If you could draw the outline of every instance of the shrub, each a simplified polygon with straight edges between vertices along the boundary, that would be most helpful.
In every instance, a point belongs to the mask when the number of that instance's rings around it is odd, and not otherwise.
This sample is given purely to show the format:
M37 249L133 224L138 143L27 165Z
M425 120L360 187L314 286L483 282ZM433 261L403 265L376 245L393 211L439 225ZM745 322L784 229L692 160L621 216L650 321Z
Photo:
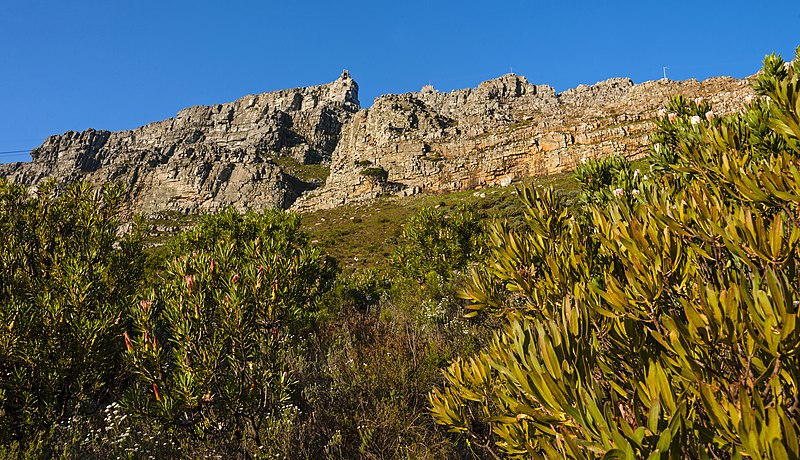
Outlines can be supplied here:
M388 181L388 171L382 167L378 166L379 167L369 167L362 170L360 174L370 179L375 180L382 183Z
M233 210L207 217L197 228L178 238L171 246L173 254L186 253L169 261L160 284L131 308L134 325L126 334L126 360L138 379L127 400L137 411L160 420L165 426L194 434L209 443L249 456L259 451L269 439L269 432L296 403L299 387L291 362L306 333L313 329L321 294L329 289L335 274L335 264L321 250L306 243L306 237L299 232L299 217L279 211L240 216Z
M797 164L800 153L800 58L790 65L770 55L755 88L765 99L750 105L745 113L726 118L693 114L699 105L676 99L670 107L675 115L661 119L655 169L662 172L655 182L643 185L637 203L614 198L586 209L588 220L575 219L575 213L557 204L549 194L526 190L523 198L528 208L526 229L492 228L488 267L475 273L466 293L475 312L492 312L507 321L481 353L457 360L445 370L446 384L429 395L434 419L489 451L499 450L514 457L581 458L798 458L800 364L799 293L800 269L800 171Z
M15 440L24 444L39 436L46 436L56 423L93 413L114 399L120 383L122 335L127 322L124 312L140 285L143 270L141 236L138 226L131 231L119 235L119 215L123 195L120 187L110 186L93 189L86 183L71 185L61 195L57 195L55 182L50 182L33 191L0 178L0 290L0 439L0 444Z
M432 272L448 278L457 270L463 270L478 252L482 228L479 217L471 208L464 206L457 206L449 213L433 208L422 208L409 218L403 228L400 240L391 257L392 266L402 275L421 281Z

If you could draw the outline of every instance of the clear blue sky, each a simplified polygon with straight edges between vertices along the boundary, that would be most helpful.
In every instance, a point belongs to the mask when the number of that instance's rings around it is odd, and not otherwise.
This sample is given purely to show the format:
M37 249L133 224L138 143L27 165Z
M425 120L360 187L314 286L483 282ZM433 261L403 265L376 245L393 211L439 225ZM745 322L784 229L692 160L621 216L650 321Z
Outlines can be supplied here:
M797 0L755 1L506 1L305 1L159 1L141 0L70 1L3 0L0 13L0 152L30 149L39 145L47 135L90 128L120 130L167 118L186 106L226 102L247 94L330 82L346 67L359 84L362 106L369 106L378 94L416 91L429 82L441 91L473 86L512 70L535 83L553 85L558 91L623 75L638 82L660 78L665 65L670 79L705 78L718 75L742 77L756 72L765 54L776 52L790 58L800 41L800 4ZM28 160L27 154L0 154L0 162Z

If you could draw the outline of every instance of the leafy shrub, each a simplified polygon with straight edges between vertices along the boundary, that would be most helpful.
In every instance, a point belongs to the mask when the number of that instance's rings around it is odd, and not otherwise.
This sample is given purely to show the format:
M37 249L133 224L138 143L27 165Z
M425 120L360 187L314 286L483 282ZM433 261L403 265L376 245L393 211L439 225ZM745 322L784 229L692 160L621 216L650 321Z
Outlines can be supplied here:
M362 170L360 174L366 177L374 180L378 182L386 182L388 178L388 171L382 167L378 166L379 167L369 167Z
M126 360L138 379L127 400L137 411L160 420L165 426L191 433L230 452L253 455L269 440L269 432L294 405L299 388L292 365L294 351L314 325L321 294L329 289L335 274L335 264L321 250L306 243L306 238L299 230L299 217L279 211L241 215L229 211L205 218L197 228L179 237L170 247L174 254L186 253L169 261L158 285L131 308L134 326L126 335Z
M699 101L674 100L660 122L654 169L661 174L654 182L642 184L639 201L612 199L588 208L585 223L547 194L526 189L523 198L529 209L526 229L493 228L488 266L475 274L466 292L475 312L491 312L505 319L506 325L479 354L457 360L445 370L446 384L429 395L434 419L489 451L499 450L513 457L582 458L799 458L800 408L800 332L798 328L800 265L800 171L797 166L800 149L800 54L792 65L768 56L755 89L764 99L751 104L743 114L718 118Z
M463 270L479 250L479 244L482 227L477 214L469 207L461 206L453 209L449 214L440 209L422 208L410 217L404 226L400 240L391 258L392 265L400 274L421 281L432 272L449 278L457 270Z
M54 181L41 186L35 191L0 179L0 286L0 439L0 444L18 440L23 446L37 436L49 433L57 423L96 412L115 398L120 385L122 336L127 320L124 313L140 285L143 269L141 234L137 229L118 235L120 224L119 215L123 195L120 187L110 186L94 189L84 182L70 186L58 196Z

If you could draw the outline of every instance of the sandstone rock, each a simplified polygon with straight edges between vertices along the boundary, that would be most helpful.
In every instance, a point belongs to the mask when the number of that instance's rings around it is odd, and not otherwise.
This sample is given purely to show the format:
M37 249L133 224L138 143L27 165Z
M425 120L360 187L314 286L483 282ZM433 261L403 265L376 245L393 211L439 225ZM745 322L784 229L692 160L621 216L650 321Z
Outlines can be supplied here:
M185 212L216 211L232 205L239 209L287 208L302 193L318 185L295 176L285 165L328 164L339 139L341 127L359 110L358 86L345 70L341 77L330 84L247 96L227 104L193 107L182 110L173 118L127 131L115 132L88 130L81 133L69 132L59 136L52 136L31 152L32 162L0 165L0 175L25 184L36 184L49 177L70 181L85 179L93 182L122 181L127 187L130 209L150 213L167 210Z
M690 80L682 82L654 81L637 84L626 78L614 78L589 86L583 85L557 94L551 87L531 84L523 77L511 74L479 84L478 88L443 93L427 86L417 93L382 96L370 109L359 112L343 129L339 144L333 154L331 172L324 187L304 194L293 204L292 209L305 210L334 207L344 203L368 200L377 194L374 188L364 191L364 178L358 174L359 163L367 161L388 171L388 184L395 189L413 189L410 193L455 191L493 185L508 185L511 179L564 171L572 168L582 159L618 154L631 158L642 157L648 150L647 136L654 128L652 120L672 96L682 94L690 98L704 96L712 102L717 113L729 113L740 108L746 96L752 93L750 81L719 77L700 82Z
M304 211L369 200L384 194L406 195L474 189L492 185L506 186L520 178L572 169L581 159L617 154L636 159L646 153L655 115L673 95L703 96L713 104L715 113L722 115L739 109L749 94L751 79L712 78L702 82L661 80L635 84L628 78L614 78L589 86L583 85L557 94L551 86L530 84L524 77L510 74L481 83L478 87L442 93L427 85L420 92L378 97L370 109L359 110L358 87L346 71L331 84L247 96L231 103L184 109L174 118L123 132L89 131L52 136L31 153L33 162L0 165L0 177L34 185L49 177L70 181L85 179L95 182L122 181L127 187L129 209L146 213L216 211L232 205L240 210L278 207ZM307 165L331 166L327 179L308 177L304 172Z

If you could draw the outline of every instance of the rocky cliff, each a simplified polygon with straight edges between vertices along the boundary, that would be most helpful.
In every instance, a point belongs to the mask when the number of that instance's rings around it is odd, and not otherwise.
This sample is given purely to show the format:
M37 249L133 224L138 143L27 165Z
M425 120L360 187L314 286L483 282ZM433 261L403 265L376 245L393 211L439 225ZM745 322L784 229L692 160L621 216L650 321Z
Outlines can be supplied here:
M490 185L506 185L520 178L572 169L581 159L617 154L632 158L643 156L648 150L647 136L654 128L652 120L671 97L680 94L691 98L705 97L712 103L716 112L723 114L738 110L751 90L751 81L719 77L699 82L662 80L635 84L629 79L615 78L590 86L581 86L557 94L552 87L528 83L524 77L510 74L483 83L476 88L443 93L428 86L416 93L382 96L371 108L360 111L343 129L341 140L333 155L330 175L324 187L303 195L292 207L299 210L334 207L349 202L366 200L385 193L407 195L422 192L456 191Z
M42 145L31 152L32 162L0 165L0 175L25 184L36 184L49 177L70 181L85 179L97 183L120 181L126 184L130 209L150 213L167 210L185 212L214 211L230 206L240 209L288 208L301 193L321 185L324 176L314 179L303 173L305 166L330 162L332 153L337 145L341 129L359 109L358 86L345 70L340 78L330 84L247 96L230 103L189 108L179 112L176 117L127 131L115 132L89 130L48 137Z
M229 206L257 210L276 207L303 210L328 208L389 193L403 195L461 190L497 184L506 185L523 177L569 170L582 159L617 154L633 158L645 154L654 116L672 96L706 97L720 114L738 110L751 92L749 79L713 78L701 82L661 80L635 84L629 79L618 78L557 93L550 86L530 84L524 77L511 74L480 84L477 88L442 93L427 85L420 92L378 97L371 108L359 110L358 87L345 71L339 79L326 85L247 96L227 104L185 109L172 119L121 132L87 130L50 137L31 153L33 162L0 165L0 176L33 185L49 177L70 181L84 179L95 182L122 181L127 187L130 209L150 213L168 210L184 212L215 211Z

